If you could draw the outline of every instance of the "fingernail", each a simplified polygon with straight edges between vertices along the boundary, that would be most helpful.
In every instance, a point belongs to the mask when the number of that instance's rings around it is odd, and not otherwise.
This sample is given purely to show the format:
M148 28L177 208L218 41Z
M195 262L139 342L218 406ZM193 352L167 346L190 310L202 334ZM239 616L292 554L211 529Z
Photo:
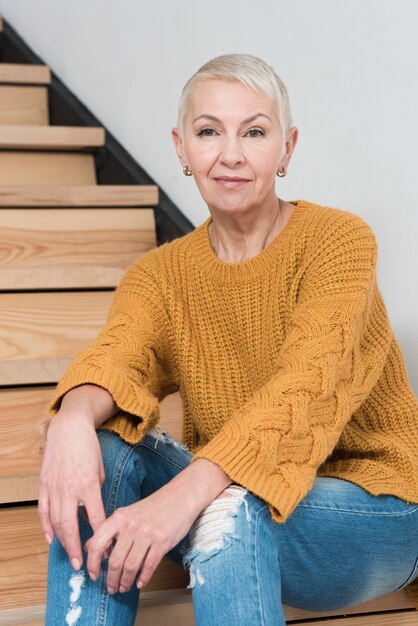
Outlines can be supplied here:
M119 591L120 593L124 593L126 591L125 587L121 586L120 585Z
M94 573L89 571L89 575L91 579L91 580L96 581L97 581L97 577Z
M81 565L78 559L77 558L73 558L72 560L71 558L71 563L74 569L76 570L80 569Z
M109 594L111 595L114 594L115 590L111 587L108 587L107 589Z
M49 545L50 544L52 543L52 539L50 535L49 534L45 534L45 537Z
M140 590L141 587L142 589L143 583L142 581L138 581L137 586Z

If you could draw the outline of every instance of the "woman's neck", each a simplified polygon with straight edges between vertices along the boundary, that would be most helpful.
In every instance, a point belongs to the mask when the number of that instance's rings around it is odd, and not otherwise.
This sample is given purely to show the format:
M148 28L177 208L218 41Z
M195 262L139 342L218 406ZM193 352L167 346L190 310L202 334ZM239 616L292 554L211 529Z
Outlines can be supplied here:
M272 211L267 214L263 220L257 219L257 228L251 227L248 233L234 231L233 233L213 217L208 229L209 236L212 247L217 257L224 262L231 263L244 262L256 256L275 239L287 222L287 220L290 215L288 209L282 205L287 205L295 209L294 205L286 203L277 198L277 202Z

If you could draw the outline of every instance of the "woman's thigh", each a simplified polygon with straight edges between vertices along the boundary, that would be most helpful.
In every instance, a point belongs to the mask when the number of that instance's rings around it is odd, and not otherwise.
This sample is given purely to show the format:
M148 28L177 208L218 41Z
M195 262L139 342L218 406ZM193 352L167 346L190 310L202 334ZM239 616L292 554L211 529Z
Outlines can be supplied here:
M229 505L223 500L218 499L208 506L197 519L190 532L191 547L185 561L190 567L190 586L192 590L196 624L216 624L238 615L242 624L285 624L281 603L306 610L319 611L337 610L382 596L405 586L417 576L418 536L418 506L409 504L394 496L374 496L355 484L340 479L317 477L312 488L285 523L279 524L272 520L266 503L238 485L233 485L224 492L231 492Z
M327 611L361 603L403 588L418 576L418 506L389 495L374 496L356 484L336 478L318 477L310 491L283 525L271 520L265 503L250 492L233 484L225 491L237 494L232 511L227 512L225 500L215 502L203 512L188 535L166 555L180 566L189 567L192 560L191 555L202 557L201 546L206 542L204 559L216 552L207 541L213 533L208 530L210 517L207 513L219 508L227 518L236 517L235 532L221 532L224 547L231 544L242 551L241 541L245 541L245 528L250 533L249 540L255 544L254 518L258 526L267 523L269 527L264 534L259 527L260 537L271 537L278 560L280 576L269 557L269 571L276 571L277 584L281 588L277 599L288 605L308 610ZM146 497L170 480L190 463L192 454L187 448L157 428L150 431L140 444L145 477L141 489L142 497ZM234 550L227 550L225 555L229 563ZM191 588L197 583L191 568ZM266 558L265 546L260 546L260 553ZM274 581L269 580L269 589L273 589ZM196 550L197 536L200 544ZM213 559L213 564L223 559ZM263 566L259 560L260 573Z
M281 590L283 602L297 608L321 611L332 610L364 602L404 587L418 575L418 506L389 495L373 496L360 486L341 479L318 477L315 481L313 487L283 525L271 521L271 531L278 549L281 574Z

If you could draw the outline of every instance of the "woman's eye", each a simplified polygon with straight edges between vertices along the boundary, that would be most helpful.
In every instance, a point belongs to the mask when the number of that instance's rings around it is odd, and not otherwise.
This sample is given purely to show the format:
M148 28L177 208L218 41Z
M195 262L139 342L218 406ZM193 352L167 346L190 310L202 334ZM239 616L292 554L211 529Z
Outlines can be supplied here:
M247 134L251 137L257 137L262 136L265 134L259 129L250 129Z
M198 136L206 136L210 137L214 135L215 132L214 129L208 128L202 130L196 134L198 134Z

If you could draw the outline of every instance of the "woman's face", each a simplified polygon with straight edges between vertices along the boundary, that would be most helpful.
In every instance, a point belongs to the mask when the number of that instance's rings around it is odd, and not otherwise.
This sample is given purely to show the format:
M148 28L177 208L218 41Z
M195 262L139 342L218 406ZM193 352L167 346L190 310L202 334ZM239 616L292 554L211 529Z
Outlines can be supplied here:
M182 139L179 129L173 129L173 138L181 164L186 165L192 170L200 192L210 209L236 213L258 208L272 200L276 202L275 184L277 168L287 166L297 140L297 128L292 128L284 145L282 133L274 102L263 91L250 88L238 81L229 81L218 79L207 79L198 84L191 95L184 122L184 135Z

